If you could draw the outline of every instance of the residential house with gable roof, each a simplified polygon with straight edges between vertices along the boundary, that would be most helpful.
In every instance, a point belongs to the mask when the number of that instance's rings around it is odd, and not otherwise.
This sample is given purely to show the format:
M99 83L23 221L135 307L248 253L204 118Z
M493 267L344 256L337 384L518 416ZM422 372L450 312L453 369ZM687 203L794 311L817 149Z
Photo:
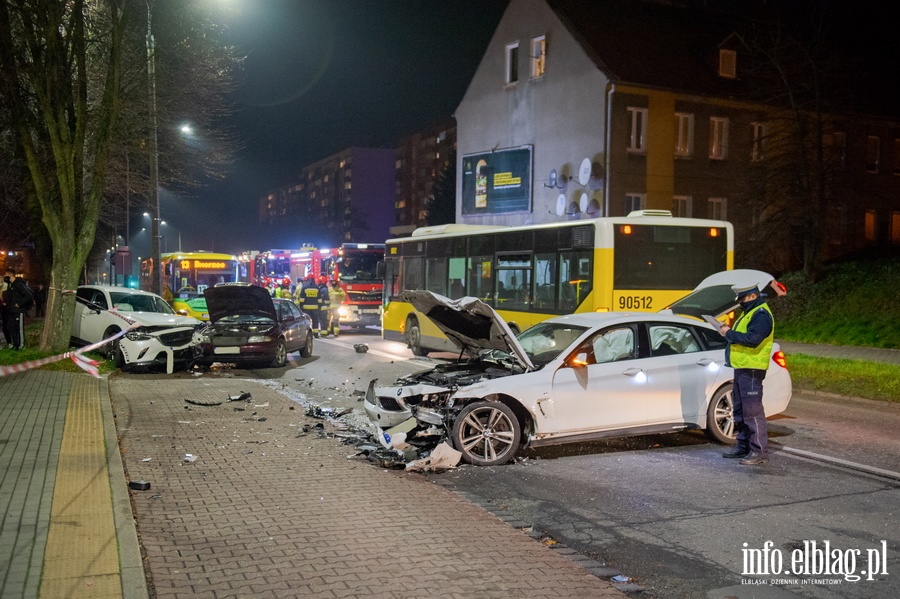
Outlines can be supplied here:
M770 158L788 126L778 120L785 107L766 104L750 74L749 50L739 31L752 29L751 16L689 0L664 2L649 0L511 0L457 110L457 223L484 225L517 225L627 214L638 209L669 210L676 216L730 220L736 230L736 264L782 271L802 265L804 209L817 216L811 226L824 227L823 260L868 250L900 251L900 121L896 116L854 111L851 116L831 117L820 133L838 166L828 180L827 200L815 206L787 206L770 191L776 181Z

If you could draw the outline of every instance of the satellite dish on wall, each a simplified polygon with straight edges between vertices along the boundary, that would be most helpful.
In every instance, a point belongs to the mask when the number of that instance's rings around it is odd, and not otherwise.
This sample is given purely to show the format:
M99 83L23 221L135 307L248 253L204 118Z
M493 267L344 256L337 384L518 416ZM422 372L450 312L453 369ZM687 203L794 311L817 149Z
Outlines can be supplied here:
M581 212L583 213L587 212L588 207L589 203L589 198L587 193L582 193L580 197L579 206Z
M599 217L602 213L602 209L600 205L598 200L595 198L590 200L588 207L585 211L590 217Z
M550 172L548 180L549 180L549 186L552 187L556 187L557 183L557 172L554 168Z
M566 212L566 198L564 194L560 194L557 201L556 208L556 212L557 216L564 216Z
M589 182L591 175L592 166L591 162L589 158L585 158L582 162L579 170L578 179L580 185L585 186Z

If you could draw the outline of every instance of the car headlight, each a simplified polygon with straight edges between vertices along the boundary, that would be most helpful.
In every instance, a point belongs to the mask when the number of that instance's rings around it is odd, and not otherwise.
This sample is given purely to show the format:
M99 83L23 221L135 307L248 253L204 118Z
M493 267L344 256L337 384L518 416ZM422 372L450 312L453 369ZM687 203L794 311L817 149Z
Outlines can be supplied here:
M266 343L272 341L272 337L263 335L256 335L248 337L248 343Z
M128 340L133 341L145 341L151 339L152 335L149 334L140 330L133 330L126 333L125 336Z

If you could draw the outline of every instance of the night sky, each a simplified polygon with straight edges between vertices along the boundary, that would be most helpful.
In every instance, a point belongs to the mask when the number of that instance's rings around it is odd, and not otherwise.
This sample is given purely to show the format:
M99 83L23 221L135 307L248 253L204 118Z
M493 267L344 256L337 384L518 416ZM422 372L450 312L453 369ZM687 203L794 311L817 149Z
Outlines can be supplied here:
M163 191L160 196L162 218L182 232L182 248L232 252L269 249L275 245L257 232L257 200L267 192L297 180L302 167L351 146L395 147L398 140L454 114L509 0L230 0L238 11L228 21L233 43L248 54L235 100L238 107L234 122L245 146L227 178L190 197L175 197ZM177 249L177 238L170 230L165 243L169 252Z

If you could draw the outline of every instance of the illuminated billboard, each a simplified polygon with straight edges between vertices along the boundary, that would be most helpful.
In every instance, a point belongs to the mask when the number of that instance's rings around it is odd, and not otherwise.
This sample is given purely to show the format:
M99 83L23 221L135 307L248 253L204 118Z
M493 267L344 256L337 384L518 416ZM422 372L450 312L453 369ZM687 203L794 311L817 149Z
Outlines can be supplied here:
M462 215L507 213L514 212L531 211L531 184L532 148L529 146L484 153L464 155L462 166Z

